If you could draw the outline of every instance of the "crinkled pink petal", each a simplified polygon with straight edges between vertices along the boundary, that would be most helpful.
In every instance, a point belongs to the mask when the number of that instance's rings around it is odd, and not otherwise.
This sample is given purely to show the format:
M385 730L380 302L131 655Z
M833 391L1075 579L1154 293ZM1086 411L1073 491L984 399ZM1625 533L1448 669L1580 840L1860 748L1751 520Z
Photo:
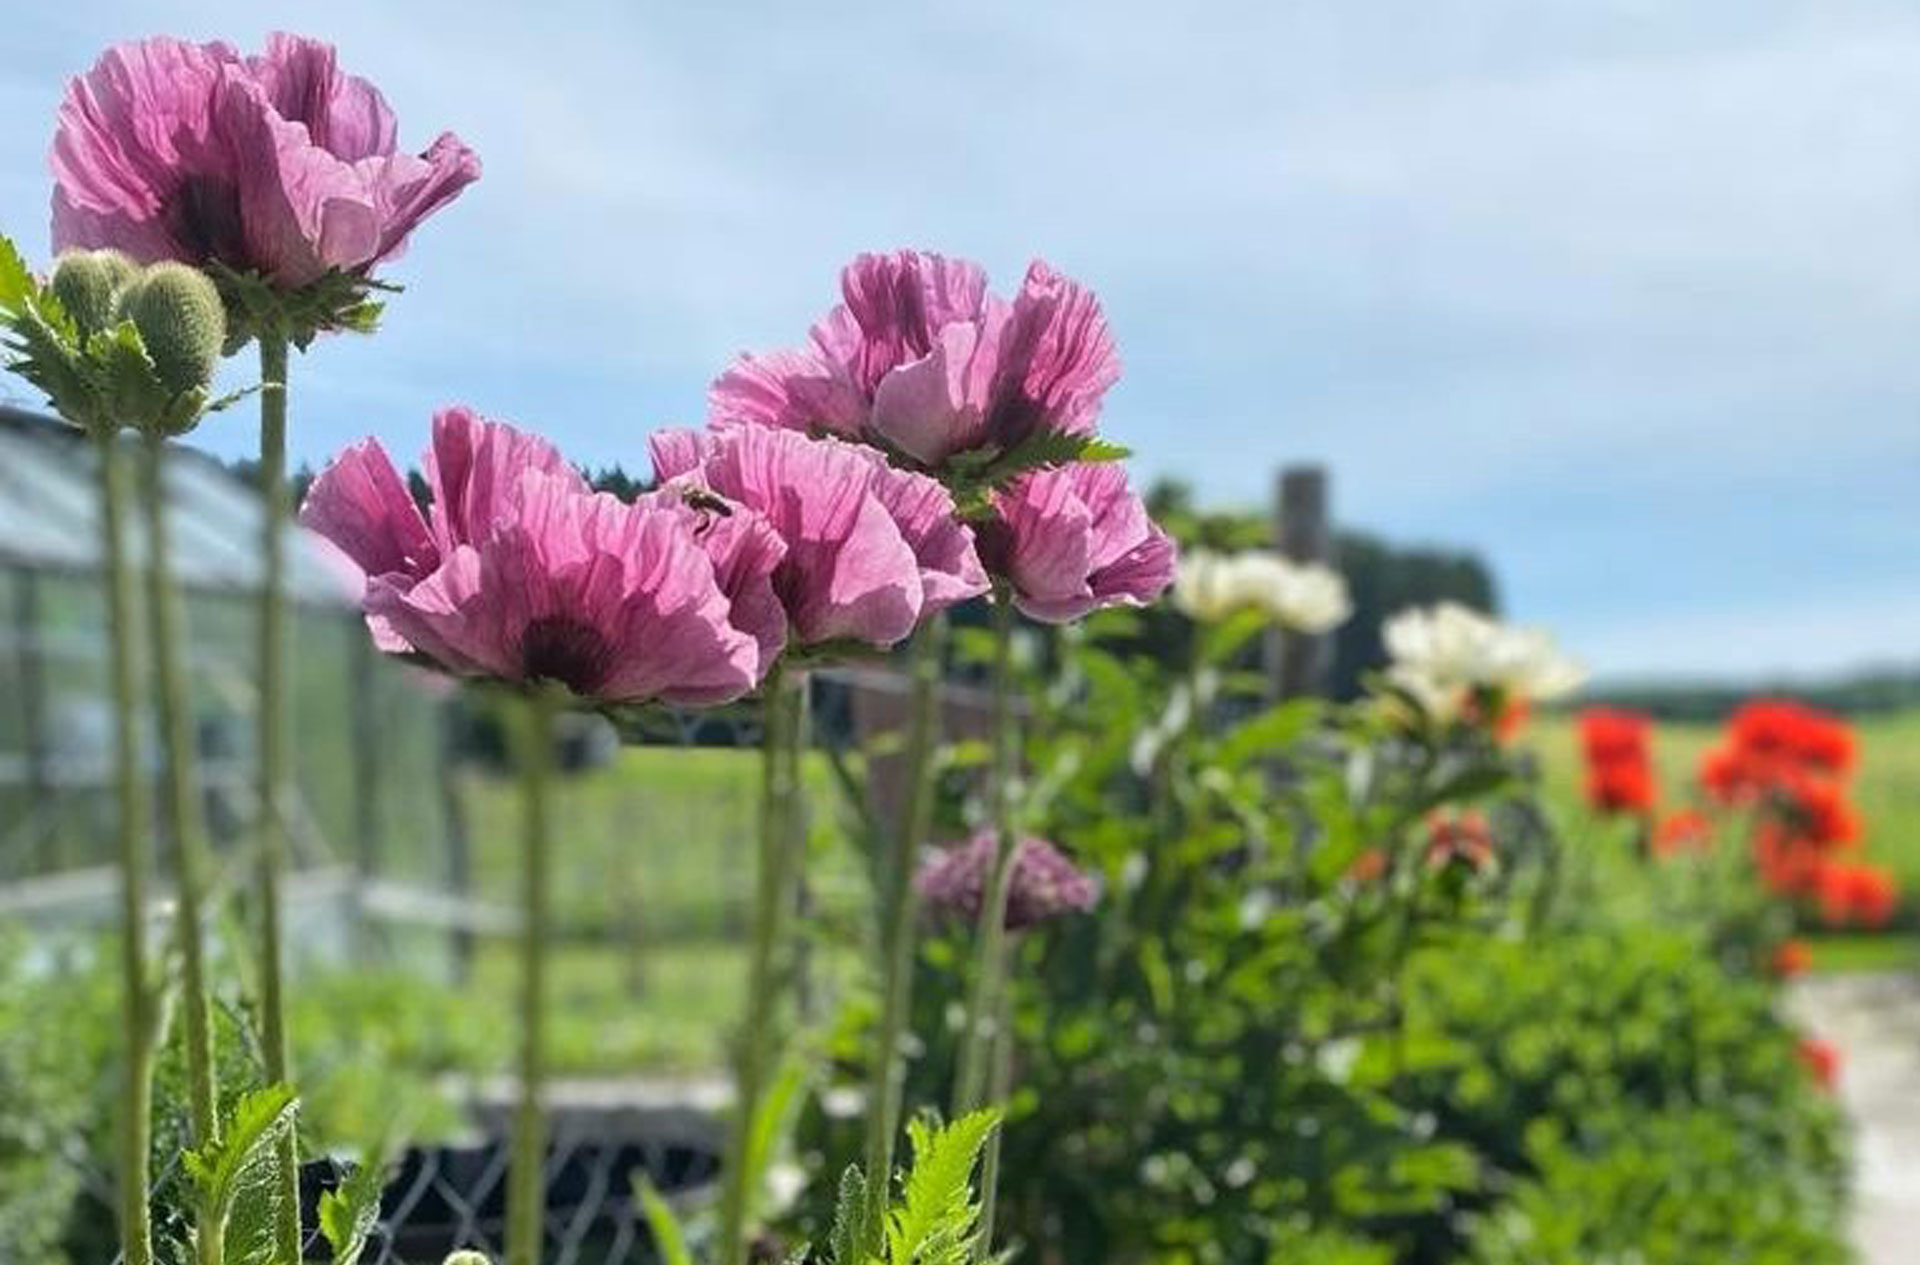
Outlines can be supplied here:
M866 421L867 405L837 365L808 350L788 350L742 356L713 383L709 395L709 420L713 425L752 424L812 432L816 430L857 437Z
M512 513L523 473L531 470L553 475L575 491L588 491L586 482L551 443L502 423L491 421L462 405L441 409L434 417L431 445L425 459L425 473L432 497L430 524L443 550L459 543L475 543L484 538L498 521Z
M364 79L340 72L335 48L321 41L281 32L269 33L264 54L247 59L248 74L260 83L275 111L283 118L306 126L312 143L349 164L370 156L393 155L397 142L397 124L380 91Z
M1104 393L1118 380L1122 369L1101 306L1093 292L1050 268L1044 261L1033 261L1014 304L1002 354L993 429L1011 443L1038 429L1084 434L1093 432Z
M646 439L656 481L663 484L686 475L697 474L709 453L709 438L700 432L683 428L668 428L653 433Z
M924 464L934 467L959 451L977 446L985 440L995 348L984 326L958 323L943 327L935 336L933 349L922 358L901 365L882 377L874 394L871 422L872 430L893 447Z
M854 384L870 398L886 374L901 365L930 354L942 329L957 323L972 323L979 319L986 292L985 272L976 264L929 253L904 250L885 255L864 254L856 258L841 274L845 308L862 334L856 348L837 338L835 343L853 354L845 363Z
M929 586L945 593L976 578L964 555L972 543L936 522L929 509L946 496L931 480L890 470L875 451L833 439L812 439L793 431L736 425L711 432L697 441L684 435L667 435L654 447L657 471L690 480L762 514L788 546L773 581L799 641L811 644L845 637L887 646L909 634L927 609ZM698 448L699 470L687 474L687 461ZM898 504L900 520L888 506Z
M420 156L398 154L379 160L379 168L370 175L371 191L383 225L374 262L384 262L401 256L411 232L429 216L452 201L465 187L481 177L479 156L451 133L444 133Z
M275 34L264 55L243 60L228 46L157 39L117 46L68 88L52 153L54 248L114 246L144 260L172 258L200 266L215 263L262 274L281 287L302 287L331 269L362 271L398 253L411 229L479 175L478 161L457 139L444 135L423 156L396 153L394 119L378 92L365 81L339 72L333 48L316 41Z
M406 583L399 577L371 577L364 604L370 626L383 627L402 644L457 675L510 678L511 657L503 638L500 623L482 591L482 566L479 551L463 544L444 557L439 568L417 583Z
M159 38L112 47L100 56L91 70L69 82L50 156L55 182L53 205L53 245L56 252L77 248L118 248L144 261L182 256L192 243L181 241L174 209L181 187L193 174L187 157L203 153L212 125L212 95L224 67L238 57L226 44L197 45L173 39Z
M272 107L263 88L240 68L228 67L214 95L215 140L230 156L246 252L245 260L224 260L232 264L250 263L277 284L291 289L313 282L331 268L352 269L372 261L378 250L382 225L365 178L355 167L311 142L305 125L282 118Z
M997 519L984 531L991 569L1010 580L1019 609L1044 622L1069 622L1105 606L1149 604L1171 584L1176 557L1172 540L1148 517L1144 505L1127 485L1123 468L1111 463L1080 463L1027 475L996 496Z
M919 568L923 599L921 618L985 593L991 585L978 553L973 530L960 519L951 494L937 480L876 463L873 489L914 554Z
M999 519L988 534L993 546L994 567L1012 583L1020 608L1033 617L1051 622L1066 622L1086 614L1097 604L1089 579L1093 546L1091 513L1066 469L1035 472L997 495Z
M346 448L313 482L300 509L300 522L332 543L366 575L397 575L419 580L439 566L440 552L406 484L377 440L369 438Z
M1172 584L1177 566L1178 550L1172 539L1156 524L1149 523L1147 536L1117 558L1094 573L1092 584L1101 606L1125 605L1145 606L1157 601Z
M864 490L857 499L855 516L835 541L804 541L796 551L804 564L812 563L800 580L807 587L794 619L804 639L814 642L844 639L889 647L909 635L918 623L925 599L917 561L899 528L877 497Z
M668 486L639 498L639 505L666 507L679 514L713 565L715 582L729 601L728 618L733 627L752 637L760 652L754 671L756 680L764 676L786 645L789 621L772 581L786 550L785 542L763 516L745 506L728 503L723 508L697 507L684 500L684 487ZM671 475L660 472L663 460L656 447L656 476L663 482L692 473L700 460L699 437L691 432L661 432L650 438L650 444L672 447L680 440L691 440L691 462Z

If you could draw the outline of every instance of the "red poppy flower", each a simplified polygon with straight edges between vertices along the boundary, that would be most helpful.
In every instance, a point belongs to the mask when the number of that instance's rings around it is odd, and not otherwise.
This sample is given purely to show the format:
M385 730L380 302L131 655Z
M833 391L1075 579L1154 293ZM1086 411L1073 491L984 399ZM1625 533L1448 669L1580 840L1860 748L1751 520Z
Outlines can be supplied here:
M1810 968L1812 956L1811 951L1806 942L1796 939L1787 939L1776 946L1770 961L1772 973L1783 979L1792 978L1804 973Z
M1815 1080L1822 1088L1831 1089L1837 1085L1841 1064L1841 1054L1837 1047L1828 1042L1810 1037L1802 1037L1796 1052Z

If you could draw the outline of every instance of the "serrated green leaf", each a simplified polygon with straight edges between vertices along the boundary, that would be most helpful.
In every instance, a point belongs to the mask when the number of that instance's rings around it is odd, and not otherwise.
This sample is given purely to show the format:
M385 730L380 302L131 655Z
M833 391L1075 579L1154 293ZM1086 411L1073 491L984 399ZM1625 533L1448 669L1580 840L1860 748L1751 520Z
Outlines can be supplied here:
M272 1216L279 1203L267 1194L278 1173L277 1145L293 1127L299 1104L290 1087L275 1084L242 1096L234 1105L219 1141L183 1154L183 1165L198 1194L196 1234L217 1234L224 1240L227 1265L264 1265L271 1259L274 1240Z
M878 1246L877 1242L869 1243L868 1207L868 1185L859 1165L851 1164L843 1172L839 1185L829 1242L834 1265L857 1265Z
M888 1265L969 1265L979 1227L981 1208L972 1188L972 1176L987 1139L1000 1120L996 1111L984 1108L938 1129L922 1118L909 1122L908 1131L913 1159L899 1201L890 1213L886 1236Z
M379 1214L386 1181L388 1163L384 1154L375 1154L359 1164L336 1189L323 1192L318 1203L317 1217L320 1230L331 1250L331 1265L356 1265L364 1251Z
M40 291L40 285L11 239L0 234L0 312L10 316L23 311L29 300Z

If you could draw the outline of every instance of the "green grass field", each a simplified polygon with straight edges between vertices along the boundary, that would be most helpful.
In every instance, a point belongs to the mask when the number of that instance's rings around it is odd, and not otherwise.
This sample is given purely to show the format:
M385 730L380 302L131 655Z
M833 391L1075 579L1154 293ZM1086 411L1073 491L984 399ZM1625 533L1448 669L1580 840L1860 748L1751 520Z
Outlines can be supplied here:
M553 1063L563 1073L692 1072L721 1066L724 1038L742 1010L745 981L745 928L757 842L759 755L754 750L629 748L610 767L565 780L556 795L555 909L567 939L555 952ZM815 761L806 773L815 827L809 897L818 914L808 925L825 943L813 956L811 974L821 995L832 995L855 966L844 947L865 904L865 881L833 821L842 803L829 769ZM517 876L518 791L512 782L471 776L464 785L474 836L476 886L487 900L512 902ZM481 997L512 998L518 971L509 944L482 945L470 987Z

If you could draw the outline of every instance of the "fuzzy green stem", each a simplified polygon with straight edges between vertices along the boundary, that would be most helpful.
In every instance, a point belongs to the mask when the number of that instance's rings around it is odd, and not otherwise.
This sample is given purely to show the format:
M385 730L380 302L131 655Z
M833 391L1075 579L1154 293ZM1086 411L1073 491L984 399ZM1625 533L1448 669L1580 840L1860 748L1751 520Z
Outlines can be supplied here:
M142 495L148 546L148 604L163 755L162 809L176 852L179 943L181 947L190 1109L195 1145L204 1148L218 1141L217 1089L204 935L205 899L209 851L194 742L189 679L185 665L185 618L174 580L165 483L166 444L154 434L144 439ZM195 1242L199 1265L221 1265L224 1236L203 1224Z
M991 1249L997 1209L997 1192L1004 1122L989 1134L984 1147L980 1170L980 1225L973 1247L973 1260L977 1263L986 1259ZM1004 1109L1011 1093L1015 1040L1012 1024L1011 995L1002 993L992 1054L992 1070L989 1090L990 1100Z
M260 361L260 478L263 512L260 544L263 572L259 604L257 795L259 821L260 974L262 1039L267 1082L292 1086L294 1082L287 1029L283 953L283 890L287 859L288 706L285 525L289 512L286 464L288 341L282 330L263 330L258 337ZM279 1144L275 1228L276 1249L281 1260L298 1261L301 1249L297 1140L289 1129Z
M153 1265L149 1204L149 1164L152 1093L153 995L149 984L146 947L150 815L141 773L141 746L138 729L138 671L135 656L135 585L124 542L128 492L124 462L112 432L103 427L95 433L101 496L102 557L107 603L112 688L115 705L115 785L122 902L122 1016L126 1047L120 1118L121 1142L119 1184L122 1254L125 1265Z
M799 867L798 776L806 684L804 676L777 666L764 687L765 717L760 842L748 972L746 1013L736 1039L736 1091L720 1208L720 1265L746 1265L749 1255L754 1180L752 1148L774 1052L779 1044L778 960Z
M546 1058L547 972L551 858L550 835L551 813L550 793L554 718L559 700L548 690L538 687L523 701L519 757L524 818L523 823L520 1033L519 1091L510 1167L506 1265L538 1265L542 1253L545 1212L546 1125L543 1102Z
M955 1119L984 1105L1000 995L1007 966L1005 919L1017 846L1013 790L1017 761L1017 737L1013 723L1014 689L1012 655L1014 612L1008 593L996 595L994 633L995 655L994 672L992 798L997 847L977 926L974 968L952 1100L952 1114Z
M900 1048L911 1011L916 921L919 904L913 882L913 860L930 827L933 801L932 782L936 744L944 621L938 617L920 630L910 646L911 696L905 759L905 799L899 821L887 841L891 845L883 860L881 896L880 981L882 1012L873 1044L869 1083L865 1169L868 1176L868 1212L866 1223L870 1234L878 1234L890 1196L892 1166L901 1110L905 1070Z

